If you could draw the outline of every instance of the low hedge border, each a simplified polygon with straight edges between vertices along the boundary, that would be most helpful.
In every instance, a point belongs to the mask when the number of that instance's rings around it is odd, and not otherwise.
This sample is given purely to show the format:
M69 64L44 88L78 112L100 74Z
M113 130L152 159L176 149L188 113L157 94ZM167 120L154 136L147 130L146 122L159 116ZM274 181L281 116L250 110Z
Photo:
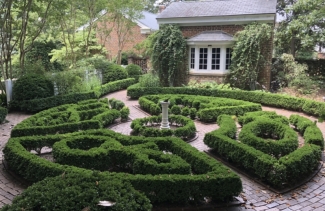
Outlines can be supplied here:
M149 211L153 208L149 200L145 196L145 195L134 189L130 183L121 181L114 178L109 179L95 171L91 172L78 171L78 173L69 173L59 176L45 179L35 184L27 189L13 200L12 205L6 205L0 210L5 211L30 210L38 210L49 211L58 210L71 211L80 210L103 211L102 207L98 205L99 201L110 201L115 202L114 206L109 210L145 211Z
M275 111L257 111L255 112L250 112L246 113L242 116L238 117L238 123L242 126L250 122L254 121L258 118L262 117L277 121L281 122L282 124L289 125L289 121L288 118L285 117L280 115L277 115Z
M287 125L284 124L278 121L271 120L268 118L262 117L256 118L256 120L244 125L239 135L239 141L250 146L254 147L254 148L277 158L284 156L296 150L299 146L298 141L298 137L295 131ZM270 138L273 140L266 140ZM275 141L272 139L278 139Z
M135 145L151 143L157 145L160 151L170 152L174 155L178 156L190 164L193 174L183 175L170 174L146 175L110 172L102 173L108 179L115 177L125 181L129 181L135 189L140 191L148 197L152 203L171 202L187 202L191 198L195 200L203 200L204 197L210 197L213 199L228 199L235 195L238 195L242 190L242 186L240 178L234 173L224 166L203 153L201 153L196 149L179 139L170 137L160 138L154 138L132 137L119 134L109 130L90 130L67 134L61 134L42 136L38 136L18 137L9 139L4 151L5 159L12 170L27 180L33 182L41 181L47 177L62 175L63 173L80 172L81 168L53 163L27 151L26 149L39 148L46 146L52 147L55 142L71 137L76 137L84 135L94 136L109 137L116 140L125 147L131 147ZM116 155L120 155L120 149L116 148ZM84 170L85 173L93 171L90 170Z
M324 139L323 135L321 131L317 126L316 123L304 117L294 114L290 116L289 120L291 124L295 126L295 129L299 131L300 134L303 134L303 136L305 140L306 143L310 144L314 144L320 146L323 151L324 147Z
M127 95L133 98L138 98L145 95L162 94L181 94L196 95L216 97L220 97L229 98L247 101L256 103L260 103L264 105L282 108L290 110L298 111L302 111L308 114L325 118L325 103L306 99L293 97L285 95L277 94L255 91L231 90L205 89L199 88L177 87L149 87L151 88L140 87L139 84L131 85L127 90Z
M139 104L143 110L153 115L161 114L160 101L165 100L169 100L170 103L171 113L178 114L191 115L191 118L195 118L194 114L189 111L196 111L196 115L204 122L211 122L216 120L218 116L222 114L237 115L242 115L247 112L256 111L261 111L261 105L244 101L225 98L220 98L203 96L183 95L147 95L139 98ZM183 108L175 107L179 105L185 106Z
M108 104L103 100L95 102L91 99L80 104L67 104L57 107L40 112L27 119L16 125L14 129L11 132L11 137L15 137L37 135L43 135L61 133L59 134L77 131L79 130L96 129L102 128L113 122L116 119L120 117L120 113L116 110L112 109L109 109Z
M31 100L27 101L18 102L14 100L10 102L11 108L29 112L35 113L51 108L65 104L72 104L81 101L89 99L96 99L109 93L123 89L125 89L136 82L134 78L130 78L111 82L94 88L94 91L82 93L76 93L64 95L58 95L46 98L36 99Z
M319 146L312 144L308 144L279 159L275 159L275 158L241 142L235 140L224 131L228 131L227 127L232 120L231 126L236 122L230 117L219 116L218 121L220 128L212 132L206 134L204 138L204 143L206 144L216 152L225 157L230 161L235 163L252 172L257 175L260 179L264 180L276 187L281 187L285 184L293 184L301 180L301 176L307 175L314 171L318 167L321 156L321 151Z
M178 137L183 139L187 139L195 136L196 130L195 124L194 124L193 120L190 119L186 117L179 115L169 115L169 121L172 126L174 124L179 127L174 130L172 129L166 129L162 130L158 128L152 128L149 126L157 125L162 122L162 117L160 116L154 116L142 118L139 118L132 121L131 126L132 129L135 134L147 137L160 137L173 136Z

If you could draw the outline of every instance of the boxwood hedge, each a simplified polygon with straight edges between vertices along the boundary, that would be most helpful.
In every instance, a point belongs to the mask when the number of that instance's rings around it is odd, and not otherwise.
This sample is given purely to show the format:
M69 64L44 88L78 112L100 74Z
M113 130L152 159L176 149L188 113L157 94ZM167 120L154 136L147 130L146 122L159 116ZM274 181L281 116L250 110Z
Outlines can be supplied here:
M138 98L145 95L162 94L174 94L178 95L181 94L196 95L216 97L220 97L229 98L247 101L256 103L260 103L264 105L276 107L283 108L290 110L298 111L302 111L308 114L325 118L325 103L306 99L293 97L286 95L276 94L264 92L254 91L232 90L206 89L199 88L177 87L152 87L148 88L144 87L140 87L138 83L129 87L126 94L132 98Z
M107 100L89 100L76 105L72 104L56 107L39 113L23 121L14 128L12 135L4 149L4 157L10 169L30 182L37 182L49 177L70 174L91 174L94 169L102 170L103 180L119 179L123 182L128 182L137 190L144 194L152 203L177 202L187 202L191 200L204 200L204 196L217 200L225 200L239 194L242 190L242 186L240 178L228 168L177 138L172 137L158 138L148 138L133 136L127 136L108 130L100 129L104 122L110 122L107 118L115 119L115 116L107 106ZM29 151L36 150L40 152L43 147L53 148L53 153L58 162L50 162ZM101 109L107 110L103 115ZM88 108L88 112L83 111Z
M218 119L219 129L206 134L204 138L204 143L214 150L215 152L256 175L261 179L276 187L282 187L288 184L292 185L300 181L303 177L308 175L318 167L321 156L321 150L319 145L309 144L305 141L305 145L286 155L285 155L278 159L272 156L242 142L235 140L233 135L236 129L234 126L235 122L231 117L222 115ZM263 118L268 115L267 113ZM258 120L258 119L252 122L252 123Z
M142 109L153 115L161 114L160 101L164 100L168 100L170 102L169 107L171 108L171 112L174 113L178 110L177 113L184 113L183 110L194 109L197 111L196 115L204 122L211 122L216 120L218 116L222 114L237 115L237 116L242 115L247 112L256 111L261 111L261 105L240 100L202 96L184 95L147 95L139 98L139 104ZM179 105L183 106L180 111L180 107L175 107ZM185 112L187 116L190 113ZM191 114L192 119L193 118L194 114Z

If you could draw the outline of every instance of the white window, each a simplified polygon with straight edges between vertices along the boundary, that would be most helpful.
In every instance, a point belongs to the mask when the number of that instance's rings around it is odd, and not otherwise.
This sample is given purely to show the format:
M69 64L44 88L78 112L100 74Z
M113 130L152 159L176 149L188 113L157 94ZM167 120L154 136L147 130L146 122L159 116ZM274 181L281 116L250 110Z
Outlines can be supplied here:
M197 45L193 45L195 46L190 46L189 61L190 73L198 74L202 73L203 74L227 74L228 70L231 63L231 49L229 45L207 45L203 46Z

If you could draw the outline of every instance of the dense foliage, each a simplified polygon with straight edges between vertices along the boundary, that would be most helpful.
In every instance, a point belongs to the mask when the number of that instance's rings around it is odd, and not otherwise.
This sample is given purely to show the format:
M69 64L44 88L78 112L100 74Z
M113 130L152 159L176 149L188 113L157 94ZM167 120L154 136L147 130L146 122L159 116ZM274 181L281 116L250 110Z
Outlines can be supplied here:
M138 83L139 79L139 78L142 74L142 70L140 66L133 64L129 64L126 68L127 74L128 72L128 77L131 78L135 78Z
M151 56L153 68L158 75L162 86L179 86L184 84L185 76L188 67L187 62L188 57L186 40L183 36L181 31L178 26L174 25L161 25L159 30L153 38L152 43L152 56Z
M107 68L103 70L102 71L103 79L103 83L106 83L115 81L119 80L126 79L128 75L127 76L127 71L121 66L116 64L112 64L108 66L107 67Z
M311 144L305 140L305 145L300 148L296 147L294 151L290 152L282 152L281 156L277 159L272 152L261 151L255 148L256 146L261 147L265 146L264 150L269 150L267 145L271 143L266 140L257 140L259 136L265 135L264 132L274 137L279 136L279 133L272 131L268 131L266 127L263 126L267 121L272 124L277 125L283 124L282 128L286 128L287 134L292 129L283 123L275 119L273 114L266 113L260 117L261 111L253 114L249 113L245 114L244 118L247 117L252 121L243 120L243 122L250 122L246 125L256 124L256 127L264 127L259 130L250 130L254 133L256 137L250 136L256 140L256 141L251 143L245 143L234 140L234 135L237 129L235 122L230 116L219 116L218 123L220 127L219 129L205 135L204 142L217 153L233 163L240 166L253 173L261 179L276 187L283 187L289 185L293 185L300 182L303 177L308 176L319 167L319 161L321 157L321 152L320 145ZM267 119L267 116L273 116L273 119ZM297 147L298 145L298 140L295 140ZM283 147L275 147L278 149L283 149ZM255 116L252 120L251 115Z
M230 72L228 77L230 82L232 86L237 87L243 89L254 90L258 89L257 85L259 73L263 71L268 64L265 58L267 51L262 47L271 42L272 31L272 27L268 24L264 24L252 23L254 24L247 25L244 30L240 31L235 35L236 41L232 51L232 59L230 68Z
M308 114L320 117L325 118L325 105L323 102L319 102L302 98L293 97L286 95L276 94L256 91L230 90L222 90L196 88L176 87L150 87L152 88L141 87L137 84L136 84L129 87L126 94L132 98L138 98L145 95L156 94L174 94L181 95L179 94L197 95L228 98L242 100L280 108L284 108L289 110L302 111Z
M21 101L28 100L44 98L53 96L54 94L54 87L52 82L44 76L43 75L29 74L19 78L15 83L13 87L13 99L17 101Z

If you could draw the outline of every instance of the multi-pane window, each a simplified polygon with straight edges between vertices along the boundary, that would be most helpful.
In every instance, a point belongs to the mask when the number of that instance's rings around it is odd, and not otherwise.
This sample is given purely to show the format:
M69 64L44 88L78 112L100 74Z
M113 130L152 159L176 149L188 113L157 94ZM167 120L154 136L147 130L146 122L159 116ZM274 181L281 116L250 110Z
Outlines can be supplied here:
M212 52L211 57L212 55L211 64L211 70L219 70L220 68L220 48L212 48Z
M199 69L201 69L202 71L202 69L206 70L207 69L208 59L208 48L200 48L199 51Z
M231 55L232 57L231 53L231 49L230 48L226 48L226 70L229 69L231 62Z
M195 67L195 48L191 48L190 53L190 65L191 69L194 69Z

